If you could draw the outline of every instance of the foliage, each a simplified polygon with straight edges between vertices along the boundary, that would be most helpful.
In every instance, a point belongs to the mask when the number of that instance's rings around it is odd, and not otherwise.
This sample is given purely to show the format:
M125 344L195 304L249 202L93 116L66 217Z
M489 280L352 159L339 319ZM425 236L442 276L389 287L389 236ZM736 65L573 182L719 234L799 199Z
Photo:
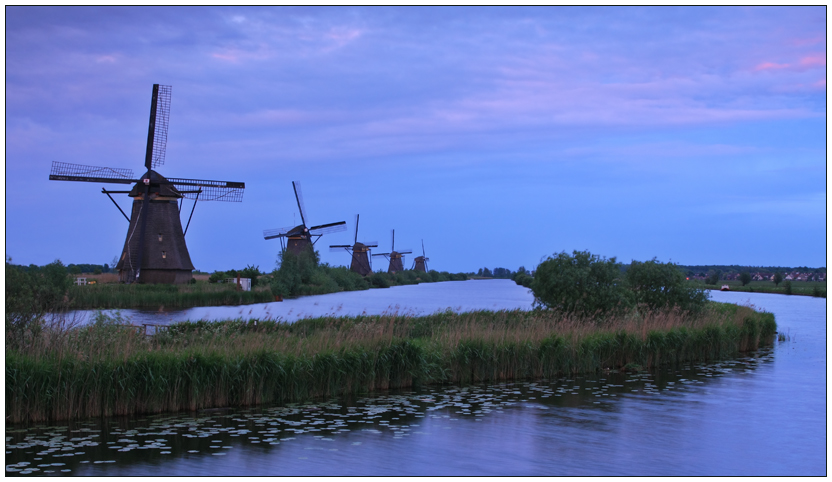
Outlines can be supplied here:
M11 264L11 258L7 258L5 277L5 307L6 341L15 347L32 337L36 337L42 328L45 316L49 313L65 310L68 305L67 292L72 284L72 278L68 276L65 267L59 259L40 268L31 266L25 270Z
M265 274L259 271L259 266L248 265L242 270L214 271L209 278L209 283L217 283L227 279L236 279L239 273L240 278L247 278L251 279L251 284L252 288L258 285L258 277Z
M620 276L620 266L615 257L608 259L594 255L587 251L573 251L572 256L564 252L549 257L538 266L531 287L537 305L562 312L583 315L605 314L625 311L632 305L633 299Z
M773 280L776 286L780 286L778 285L783 281L784 275L783 277L783 273L778 271L774 274L774 278Z
M751 275L746 271L745 271L740 274L739 278L740 282L741 280L742 286L746 286L751 280Z
M627 285L634 295L635 302L640 305L644 305L652 310L677 307L684 311L699 311L705 306L708 296L704 290L686 282L684 273L678 266L672 263L661 263L655 259L644 262L632 261L625 275Z
M310 246L300 253L296 254L288 250L283 250L278 256L278 267L272 274L271 289L274 294L286 297L292 297L307 294L318 294L314 288L329 284L330 289L334 284L337 288L337 282L327 283L328 278L319 267L320 255ZM338 291L336 287L333 291Z
M789 280L784 283L785 292L787 295L791 295L793 290L792 286L792 282Z
M705 279L705 283L710 285L714 285L718 284L721 277L722 272L720 270L710 271L709 274Z

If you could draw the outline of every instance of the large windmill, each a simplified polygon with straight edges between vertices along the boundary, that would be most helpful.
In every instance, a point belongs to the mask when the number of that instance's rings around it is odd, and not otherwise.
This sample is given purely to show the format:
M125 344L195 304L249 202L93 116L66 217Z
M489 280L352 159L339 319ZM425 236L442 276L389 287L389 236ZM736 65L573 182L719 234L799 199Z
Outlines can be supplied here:
M430 259L426 257L425 252L423 240L422 241L422 245L423 255L419 256L414 259L412 269L416 271L427 272L427 262Z
M370 262L370 257L368 254L371 248L379 246L377 242L358 242L358 231L359 215L356 213L355 224L355 228L354 245L330 245L330 251L337 251L344 250L351 254L352 259L351 261L350 270L364 276L372 273L372 268Z
M346 230L346 222L344 221L309 227L305 226L307 217L304 207L300 183L296 181L292 182L299 211L301 216L302 224L297 226L274 229L264 230L264 239L268 240L278 238L281 240L281 250L287 250L295 254L299 254L304 251L307 247L312 247L323 234L338 232ZM311 241L311 237L316 237L315 241ZM284 246L284 239L288 240Z
M128 221L129 225L123 249L117 267L120 281L130 283L185 283L191 280L193 267L184 238L198 200L207 201L211 200L241 202L245 185L241 182L235 182L163 177L153 169L164 164L171 94L171 86L153 84L145 162L146 172L137 180L131 169L99 167L57 162L52 163L50 180L135 184L130 191L109 191L102 188L102 193L106 194ZM129 219L110 194L127 194L133 199L131 215ZM183 233L180 216L183 198L194 199L194 205Z
M395 251L395 230L392 230L391 251L390 253L384 253L374 254L371 256L385 256L389 261L388 273L396 273L404 270L402 258L404 254L411 254L412 250L408 249L399 251Z

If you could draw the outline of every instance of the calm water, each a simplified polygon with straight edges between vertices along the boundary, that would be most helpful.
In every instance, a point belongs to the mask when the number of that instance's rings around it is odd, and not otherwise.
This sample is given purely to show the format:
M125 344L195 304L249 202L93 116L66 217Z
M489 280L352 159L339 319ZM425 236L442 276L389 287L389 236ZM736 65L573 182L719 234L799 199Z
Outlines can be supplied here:
M135 324L149 323L162 324L184 321L236 319L236 318L279 319L293 321L304 318L331 315L339 316L374 315L397 312L403 314L424 315L449 309L458 312L477 310L496 310L531 309L533 298L528 289L517 285L512 280L467 280L391 287L387 289L376 289L354 292L344 292L304 297L285 301L238 306L197 307L189 309L163 312L135 310L120 310L121 315L127 317ZM91 312L83 311L77 313L84 318L88 318Z
M6 475L381 475L826 475L826 299L765 294L713 292L713 300L750 304L774 313L780 330L789 334L790 340L736 360L633 375L615 373L532 382L388 392L368 397L311 404L124 419L111 419L24 428L6 427Z

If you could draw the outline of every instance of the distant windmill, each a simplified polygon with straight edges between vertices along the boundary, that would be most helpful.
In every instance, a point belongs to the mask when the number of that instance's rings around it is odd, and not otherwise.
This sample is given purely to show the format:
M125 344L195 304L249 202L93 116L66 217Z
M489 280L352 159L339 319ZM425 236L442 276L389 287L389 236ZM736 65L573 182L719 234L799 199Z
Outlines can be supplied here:
M197 200L207 201L211 200L241 202L245 185L241 182L234 182L176 178L165 178L153 169L164 164L171 94L171 86L154 84L153 88L145 160L146 173L136 180L131 169L112 168L89 166L59 162L53 162L49 180L134 184L131 191L109 191L102 189L130 223L121 256L116 266L120 282L159 283L176 284L191 281L193 266L184 240ZM131 216L127 216L109 194L128 194L133 200ZM183 198L195 199L184 233L181 226L180 215Z
M427 262L430 259L426 257L425 253L423 239L422 241L423 255L415 258L413 264L412 269L416 271L427 272Z
M369 255L370 249L378 246L378 242L358 242L358 231L359 215L356 213L355 224L355 228L354 245L330 245L330 251L337 251L344 250L351 254L352 258L350 268L350 270L364 276L372 273L372 269Z
M411 254L412 250L409 249L396 252L394 243L395 241L395 230L392 230L391 253L384 253L374 254L371 256L385 256L389 261L388 273L396 273L404 270L402 258L404 254Z
M306 219L308 219L304 207L300 183L296 181L292 181L297 203L302 221L301 225L276 229L264 230L264 239L268 240L278 238L281 240L281 250L287 250L295 254L300 254L308 247L312 247L323 234L338 232L346 230L346 222L344 221L309 227L306 226ZM311 237L316 237L315 242L311 241ZM288 240L284 246L284 239Z

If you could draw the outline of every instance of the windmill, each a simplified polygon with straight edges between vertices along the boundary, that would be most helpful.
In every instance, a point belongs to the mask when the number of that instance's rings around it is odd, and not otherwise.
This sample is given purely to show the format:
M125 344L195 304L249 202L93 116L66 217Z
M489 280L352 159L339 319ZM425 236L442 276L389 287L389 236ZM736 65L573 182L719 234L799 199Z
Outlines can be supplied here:
M102 193L106 194L128 221L129 225L122 253L116 267L121 282L158 283L177 284L191 281L193 267L184 238L198 200L208 200L241 202L245 185L241 182L235 182L163 177L153 169L164 164L167 138L171 91L171 86L153 84L145 162L146 173L137 180L131 169L99 167L57 162L53 162L49 180L126 184L135 184L130 191L109 191L102 188ZM131 215L129 219L110 194L126 194L133 199ZM193 199L194 203L184 232L181 225L180 216L183 198Z
M346 230L346 222L344 221L309 227L305 226L307 217L304 207L300 183L296 181L292 181L293 186L302 222L302 224L297 226L274 229L264 230L264 239L267 240L278 238L281 240L281 250L288 250L297 255L301 254L307 247L312 247L323 234L338 232ZM316 237L315 242L311 241L311 237ZM284 239L288 240L285 246Z
M409 249L396 252L394 243L395 241L395 230L392 230L391 253L384 253L374 254L371 256L385 256L389 261L388 273L396 273L404 270L402 258L404 254L411 254L412 250Z
M416 271L427 272L427 262L430 259L426 257L425 253L423 239L422 241L423 255L415 258L413 264L412 269Z
M372 273L372 268L370 262L370 257L368 254L370 249L378 246L378 242L358 242L358 231L359 215L356 213L355 224L355 228L354 245L330 245L330 251L339 251L342 249L350 253L352 258L350 268L350 270L364 276Z

